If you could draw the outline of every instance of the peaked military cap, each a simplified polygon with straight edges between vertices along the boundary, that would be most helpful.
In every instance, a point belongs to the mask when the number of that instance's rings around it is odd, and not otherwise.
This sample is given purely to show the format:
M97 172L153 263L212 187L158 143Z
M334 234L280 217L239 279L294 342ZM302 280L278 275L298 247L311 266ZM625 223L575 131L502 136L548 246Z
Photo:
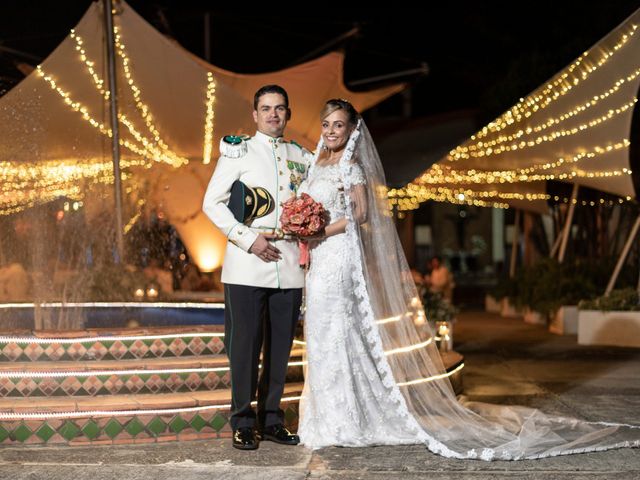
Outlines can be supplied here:
M255 219L268 215L273 210L275 203L273 198L267 190L261 187L250 187L238 179L232 184L228 206L236 220L242 223L248 224Z

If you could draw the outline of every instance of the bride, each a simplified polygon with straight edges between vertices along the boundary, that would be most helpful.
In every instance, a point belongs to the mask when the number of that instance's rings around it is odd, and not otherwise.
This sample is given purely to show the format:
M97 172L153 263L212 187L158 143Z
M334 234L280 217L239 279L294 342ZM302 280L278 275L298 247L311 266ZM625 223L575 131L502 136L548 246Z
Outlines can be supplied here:
M425 317L390 214L381 162L366 126L352 105L345 100L335 99L327 102L321 114L322 133L310 173L299 189L324 205L331 219L322 234L309 239L311 258L307 279L305 326L307 365L299 429L300 442L308 447L424 444L433 452L447 457L489 460L527 459L640 445L640 427L551 416L532 408L467 402L455 396L432 338L421 338L414 325Z

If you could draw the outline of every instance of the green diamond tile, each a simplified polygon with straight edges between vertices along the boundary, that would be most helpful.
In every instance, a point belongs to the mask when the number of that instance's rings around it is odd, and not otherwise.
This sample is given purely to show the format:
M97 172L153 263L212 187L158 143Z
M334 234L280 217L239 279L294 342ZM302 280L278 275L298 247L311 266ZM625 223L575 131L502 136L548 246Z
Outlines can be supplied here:
M60 427L58 431L62 437L69 441L73 439L78 436L81 432L80 428L72 421L68 420Z
M82 428L82 432L84 433L86 437L92 440L98 437L100 433L100 428L97 424L97 423L92 420L88 420Z
M289 422L291 422L295 420L298 416L298 415L297 411L293 408L287 408L285 412L285 420Z
M144 426L137 417L135 417L127 423L125 427L125 430L131 435L135 437L135 436L144 431Z
M227 419L221 415L220 414L216 414L214 418L210 421L210 425L215 429L213 430L219 431L224 427L227 422Z
M193 428L199 432L207 425L207 423L200 415L196 414L192 419L190 423Z
M155 340L156 339L143 339L142 341L147 347L151 347Z
M23 442L29 438L32 434L32 432L28 427L23 424L22 424L13 431L13 435L18 441Z
M100 343L108 350L115 342L115 340L100 340Z
M0 426L0 442L2 442L8 438L10 434L9 433L4 427Z
M183 418L178 415L177 415L170 421L169 425L170 429L175 433L179 433L181 431L190 424L183 419Z
M36 435L45 442L49 442L47 441L56 433L54 429L52 429L46 422L36 431Z
M147 425L147 429L151 431L156 437L165 431L167 427L167 424L159 417L154 417L154 419L150 421Z
M105 433L111 438L115 438L118 434L120 434L123 429L122 425L116 420L113 418L105 425L104 429Z

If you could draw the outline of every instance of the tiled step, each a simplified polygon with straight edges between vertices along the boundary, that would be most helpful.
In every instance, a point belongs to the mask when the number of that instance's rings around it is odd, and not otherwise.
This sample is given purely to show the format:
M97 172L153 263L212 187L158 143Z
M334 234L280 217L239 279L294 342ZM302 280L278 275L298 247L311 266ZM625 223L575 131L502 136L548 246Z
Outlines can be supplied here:
M0 331L0 362L73 361L116 360L155 358L165 358L219 354L224 353L224 330L222 326L205 326L142 328L98 329L55 331Z
M69 362L19 362L0 364L0 397L40 397L65 396L85 396L152 393L159 394L207 390L228 389L230 385L230 377L228 359L223 355L170 358L159 358L139 360ZM302 381L302 349L293 349L291 353L287 381L292 382Z
M70 397L55 397L44 399L18 398L0 398L0 444L86 444L139 443L206 438L230 437L229 414L230 390L216 390L160 395L117 395L86 398ZM286 385L282 403L285 414L285 424L294 431L297 427L299 398L302 392L302 382Z

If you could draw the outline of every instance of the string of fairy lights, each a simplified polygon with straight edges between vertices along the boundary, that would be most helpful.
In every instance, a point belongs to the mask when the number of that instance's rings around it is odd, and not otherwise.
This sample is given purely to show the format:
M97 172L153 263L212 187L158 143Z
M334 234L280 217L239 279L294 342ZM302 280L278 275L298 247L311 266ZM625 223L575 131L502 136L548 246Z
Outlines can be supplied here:
M615 200L604 197L596 200L583 201L536 192L536 185L530 188L525 185L552 180L567 181L584 179L629 177L633 172L629 167L612 168L609 155L629 149L630 144L627 137L604 144L580 148L568 147L564 142L556 151L579 150L573 154L564 153L551 160L523 151L562 140L567 142L570 137L581 134L580 138L587 139L591 130L601 127L623 115L629 116L639 99L635 96L622 100L605 111L600 110L589 118L583 118L606 100L613 102L613 96L629 89L622 90L640 78L640 66L629 63L630 72L615 78L597 93L556 114L542 115L543 111L571 92L618 55L637 32L637 25L626 25L620 32L612 47L600 45L582 55L547 83L470 137L468 141L450 151L443 161L436 163L404 187L387 191L391 208L400 212L415 209L428 200L508 209L510 200L526 201L553 200L566 203L575 202L583 205L614 204L632 200L629 196ZM525 155L527 166L520 168L495 169L479 167L478 162L493 157L500 157L499 164L516 164L524 162L520 155ZM581 166L586 160L597 160L605 168L595 169L590 161L588 169ZM567 127L569 120L575 121Z
M560 125L567 120L578 116L587 111L620 90L621 86L636 79L640 74L640 68L624 79L617 80L614 86L602 93L578 105L572 109L534 125L521 128L511 135L501 135L490 141L480 141L459 146L450 153L450 159L454 160L480 157L510 151L536 146L546 141L552 141L563 136L573 135L588 128L612 119L618 115L633 107L637 101L637 97L615 109L611 109L605 114L587 121L576 127L555 132L547 136L538 137L534 140L526 141L522 140L516 144L512 143L527 135L543 132L551 127ZM502 151L495 147L507 142L512 144L504 146ZM477 137L471 136L472 141Z
M481 139L493 133L497 133L522 120L528 118L534 113L546 108L553 102L567 94L575 87L584 81L613 58L631 39L636 32L638 25L630 25L627 32L621 34L619 39L611 49L602 48L599 52L601 57L589 65L585 62L593 56L588 50L549 83L525 98L521 98L519 102L497 119L490 123L474 135L471 140ZM584 69L577 75L573 74L584 64Z
M0 178L4 179L0 187L0 216L17 213L31 207L63 197L79 200L86 194L86 186L93 184L110 184L114 181L112 164L101 157L28 162L0 161ZM133 77L131 62L119 28L115 27L115 51L119 59L124 82L131 94L136 113L142 122L147 133L143 133L134 120L121 111L118 115L118 120L130 137L121 136L119 144L130 153L121 157L122 180L132 179L132 175L126 171L133 167L150 168L155 161L177 167L187 165L188 159L175 153L163 139L149 107L142 98L142 91ZM113 133L110 127L98 119L89 106L74 98L71 92L62 86L62 81L38 65L35 72L61 99L67 107L103 136L111 138ZM110 94L105 81L96 70L96 64L87 52L84 39L75 30L71 30L70 36L80 61L96 90L105 102L109 102ZM203 162L208 164L211 160L214 122L215 82L212 72L208 72L206 89Z

